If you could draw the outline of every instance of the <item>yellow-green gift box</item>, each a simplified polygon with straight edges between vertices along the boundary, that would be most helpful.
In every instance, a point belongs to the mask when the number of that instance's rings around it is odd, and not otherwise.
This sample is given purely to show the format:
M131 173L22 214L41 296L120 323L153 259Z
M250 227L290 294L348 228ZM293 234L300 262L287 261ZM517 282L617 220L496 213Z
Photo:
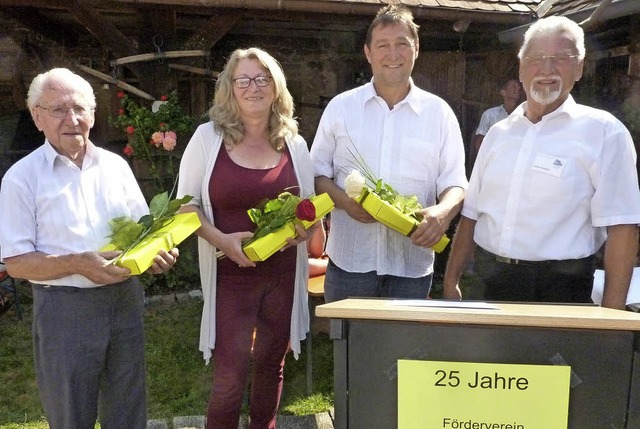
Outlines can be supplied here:
M382 199L376 194L365 187L357 200L367 212L378 221L388 227L406 236L410 236L418 226L419 222L414 218L401 212L390 204ZM439 242L431 248L435 251L439 253L445 249L450 240L445 234Z
M153 263L154 258L160 250L168 251L183 241L201 226L197 213L186 213L184 214L178 214L170 218L164 226L148 236L135 246L127 251L116 261L116 265L122 267L129 268L132 275L139 275L146 271ZM110 244L102 249L104 251L115 250L114 246Z
M243 250L249 259L255 262L265 260L283 247L287 242L286 238L294 238L296 234L293 220L269 234L243 246ZM323 193L309 199L314 204L316 211L316 218L312 221L303 220L299 221L305 229L310 227L331 211L334 207L334 203L327 193Z

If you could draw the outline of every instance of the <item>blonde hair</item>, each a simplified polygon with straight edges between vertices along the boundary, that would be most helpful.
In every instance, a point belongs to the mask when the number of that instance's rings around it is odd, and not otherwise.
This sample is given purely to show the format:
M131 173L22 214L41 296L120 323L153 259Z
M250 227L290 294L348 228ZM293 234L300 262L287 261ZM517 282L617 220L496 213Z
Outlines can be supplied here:
M297 135L298 131L297 121L293 118L294 106L293 99L287 87L285 75L278 61L262 49L255 47L245 49L237 49L232 53L217 80L213 104L209 111L209 115L218 130L222 133L225 143L233 145L238 143L242 139L245 129L240 117L239 107L233 92L233 75L240 59L252 59L257 60L273 79L275 97L271 109L268 126L270 142L276 150L282 150L284 146L284 138Z
M568 33L573 37L579 60L583 60L586 52L584 38L584 31L575 21L563 16L552 16L538 20L529 27L524 36L524 40L517 57L522 61L528 49L530 41L537 36L542 36L552 34L560 34L564 32Z

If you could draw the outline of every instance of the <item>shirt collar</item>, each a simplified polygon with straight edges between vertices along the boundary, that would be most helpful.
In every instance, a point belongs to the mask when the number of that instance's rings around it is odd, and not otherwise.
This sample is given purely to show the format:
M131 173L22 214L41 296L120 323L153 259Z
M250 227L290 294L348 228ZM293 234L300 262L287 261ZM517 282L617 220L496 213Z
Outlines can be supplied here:
M565 115L571 116L575 113L577 104L571 95L569 93L568 97L563 104L562 104L555 110L547 114L542 117L541 121L544 121ZM524 118L525 116L525 109L528 102L524 102L513 112Z
M418 94L418 89L415 85L411 77L409 79L410 90L406 97L395 105L394 108L403 104L407 103L412 110L417 114L421 113L420 112L421 103ZM365 104L378 96L375 90L373 83L375 78L372 77L371 81L365 85L364 90L363 104Z
M59 154L55 149L48 139L45 139L44 149L44 153L47 165L52 169L57 158L62 162L67 163L71 163L71 160L64 156ZM85 157L83 163L84 163L88 160L92 160L92 163L99 158L99 153L92 142L88 139L86 146L86 150Z

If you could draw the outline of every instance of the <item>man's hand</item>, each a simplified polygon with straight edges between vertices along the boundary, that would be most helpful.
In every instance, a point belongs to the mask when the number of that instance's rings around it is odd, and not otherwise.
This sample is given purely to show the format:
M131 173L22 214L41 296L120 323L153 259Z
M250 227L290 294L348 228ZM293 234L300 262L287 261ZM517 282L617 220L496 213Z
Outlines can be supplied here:
M319 176L315 178L315 188L317 195L326 192L330 196L334 203L336 208L345 210L350 217L362 223L372 223L376 221L364 208L352 198L347 195L345 191L336 185L333 180L324 176Z
M424 217L422 221L418 227L410 237L413 243L418 246L425 247L431 247L437 244L445 233L449 225L449 221L444 211L435 206L420 210Z
M154 258L154 262L148 270L149 273L154 274L160 274L166 272L174 266L177 261L178 255L179 257L179 252L177 248L174 248L167 252L164 250L160 250Z
M117 266L112 262L122 253L119 251L109 251L107 252L84 252L77 255L77 272L97 284L110 284L122 282L130 276L130 269Z
M357 202L353 199L349 198L345 203L343 208L347 213L350 217L357 221L364 223L371 223L376 222L376 219L370 214Z

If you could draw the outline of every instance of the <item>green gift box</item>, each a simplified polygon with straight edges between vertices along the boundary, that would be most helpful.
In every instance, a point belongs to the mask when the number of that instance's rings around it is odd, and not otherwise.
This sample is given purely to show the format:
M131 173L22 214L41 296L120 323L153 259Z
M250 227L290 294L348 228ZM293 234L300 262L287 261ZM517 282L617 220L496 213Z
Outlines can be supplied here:
M365 187L360 195L357 199L358 203L379 222L392 229L406 236L410 236L418 226L420 222L411 216L405 214L400 211L387 202L383 200L376 194L366 187ZM445 234L440 241L432 247L434 251L440 253L445 249L450 240Z
M260 261L264 261L287 244L287 238L294 238L296 234L294 225L294 221L291 221L276 230L244 246L243 250L249 259L255 262ZM316 208L316 218L312 221L298 220L306 230L327 214L334 208L334 203L326 192L309 199Z
M139 275L146 271L153 263L154 258L160 250L169 251L184 240L201 226L197 213L187 213L183 214L178 214L170 218L163 227L150 234L139 243L120 256L116 262L117 266L129 268L132 275ZM114 246L110 244L103 248L102 251L116 250Z

